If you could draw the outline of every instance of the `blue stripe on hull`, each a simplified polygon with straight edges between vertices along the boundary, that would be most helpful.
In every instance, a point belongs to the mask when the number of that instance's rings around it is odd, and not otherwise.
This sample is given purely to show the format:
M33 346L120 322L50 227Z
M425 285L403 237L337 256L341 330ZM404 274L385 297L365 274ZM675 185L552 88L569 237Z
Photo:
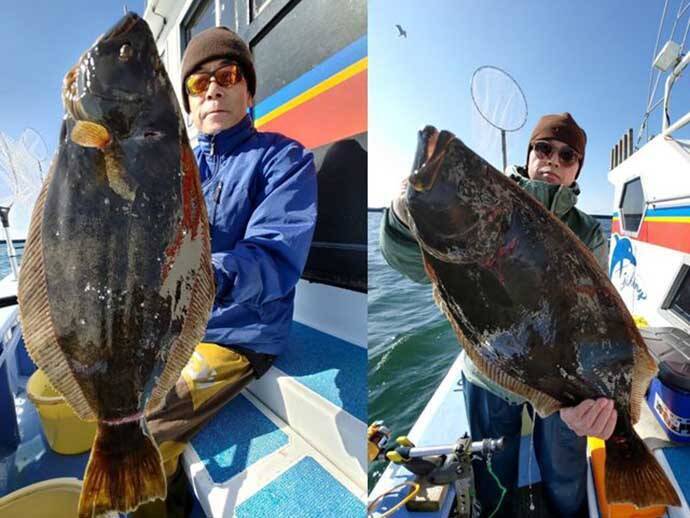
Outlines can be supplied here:
M318 65L261 102L254 108L254 118L257 119L271 112L297 96L321 83L338 72L367 56L367 37L363 36L326 59Z

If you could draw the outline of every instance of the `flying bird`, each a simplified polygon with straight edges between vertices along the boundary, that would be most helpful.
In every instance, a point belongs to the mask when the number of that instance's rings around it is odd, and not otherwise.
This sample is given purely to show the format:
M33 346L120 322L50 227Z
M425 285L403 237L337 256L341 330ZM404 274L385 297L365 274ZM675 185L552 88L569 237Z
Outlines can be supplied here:
M396 28L397 28L399 32L398 36L406 38L407 36L407 34L405 30L398 24L396 24Z

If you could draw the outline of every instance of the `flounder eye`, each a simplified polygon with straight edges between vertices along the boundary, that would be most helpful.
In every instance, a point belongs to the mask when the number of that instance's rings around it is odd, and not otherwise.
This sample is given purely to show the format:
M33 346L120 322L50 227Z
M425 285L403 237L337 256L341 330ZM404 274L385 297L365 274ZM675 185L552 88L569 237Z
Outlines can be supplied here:
M132 47L129 43L125 43L120 47L119 56L119 60L123 62L130 60L134 53L134 51Z

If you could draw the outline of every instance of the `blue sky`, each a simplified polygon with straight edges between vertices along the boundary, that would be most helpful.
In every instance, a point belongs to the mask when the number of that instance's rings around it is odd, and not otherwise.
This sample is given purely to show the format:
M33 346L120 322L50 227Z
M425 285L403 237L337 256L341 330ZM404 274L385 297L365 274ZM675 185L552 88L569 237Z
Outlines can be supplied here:
M50 156L55 151L62 117L61 85L64 75L76 62L81 54L104 32L122 16L124 4L130 10L142 15L145 7L145 0L114 1L110 0L40 0L14 2L4 8L0 20L0 47L2 54L3 77L0 81L0 131L16 139L26 127L31 126L40 133L46 142Z
M493 65L504 69L514 77L525 93L528 105L527 122L521 130L508 134L508 163L524 164L529 133L542 114L569 111L589 135L585 163L579 182L582 190L578 206L589 213L611 213L613 189L607 178L611 148L630 126L637 134L646 106L652 56L663 9L663 1L626 2L622 1L596 1L578 2L546 0L515 1L501 0L463 1L447 0L422 3L411 0L371 0L369 4L368 46L369 64L369 206L386 206L403 178L408 174L416 144L416 130L428 123L450 130L475 149L483 145L486 134L478 135L472 122L470 83L473 71L483 65ZM689 109L687 81L680 79L671 101L671 120L677 119ZM671 0L662 36L667 39L678 5ZM688 13L680 21L675 40L681 42L687 19ZM658 115L650 121L650 133L659 133L660 119ZM500 168L501 157L499 152L485 157ZM394 24L401 24L407 32L407 38L399 38ZM493 138L500 143L500 134L496 131ZM658 92L663 92L663 79Z
M77 61L80 56L101 34L109 29L124 13L124 2L109 0L38 0L13 2L3 10L0 20L0 51L2 55L2 78L0 82L0 131L16 141L28 126L37 131L45 141L47 152L46 167L55 152L63 114L61 91L64 75ZM13 195L4 173L0 177L0 200L4 203L15 200L9 215L12 239L23 239L27 234L33 203L38 192L38 184L18 198ZM143 15L145 0L127 1L127 9Z
M526 94L529 111L525 127L508 135L509 163L523 163L529 133L540 114L570 111L587 132L589 140L581 182L580 208L593 213L611 212L612 188L607 179L610 149L628 127L638 130L646 103L652 55L663 5L661 0L630 3L623 0L599 2L481 0L438 0L422 3L411 0L370 0L368 29L369 61L369 206L386 205L408 172L416 143L416 130L428 122L451 130L477 150L486 144L487 134L476 135L469 85L473 71L484 64L504 68L517 80ZM16 139L28 125L43 135L51 155L55 150L62 114L60 91L63 76L86 48L121 16L124 2L107 0L13 2L0 19L0 46L3 56L4 79L0 83L0 130ZM682 78L671 101L671 119L679 117L690 99L688 84ZM663 33L667 37L678 5L672 0ZM128 8L143 14L145 0L127 1ZM675 40L681 40L688 14L680 22ZM659 132L659 115L650 119L651 132ZM407 39L397 37L396 22L408 31ZM485 157L499 167L500 153L490 153ZM489 134L496 150L498 133Z

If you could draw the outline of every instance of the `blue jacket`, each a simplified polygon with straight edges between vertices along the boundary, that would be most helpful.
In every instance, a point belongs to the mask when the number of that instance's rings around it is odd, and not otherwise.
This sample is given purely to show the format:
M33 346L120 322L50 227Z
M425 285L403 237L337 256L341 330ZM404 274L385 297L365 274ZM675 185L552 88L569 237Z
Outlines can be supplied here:
M209 218L213 266L216 284L216 296L204 341L230 346L235 345L261 353L277 355L285 348L293 313L295 288L305 265L315 227L317 207L317 185L313 155L298 143L279 134L257 132L248 116L236 125L215 135L200 134L195 152Z

